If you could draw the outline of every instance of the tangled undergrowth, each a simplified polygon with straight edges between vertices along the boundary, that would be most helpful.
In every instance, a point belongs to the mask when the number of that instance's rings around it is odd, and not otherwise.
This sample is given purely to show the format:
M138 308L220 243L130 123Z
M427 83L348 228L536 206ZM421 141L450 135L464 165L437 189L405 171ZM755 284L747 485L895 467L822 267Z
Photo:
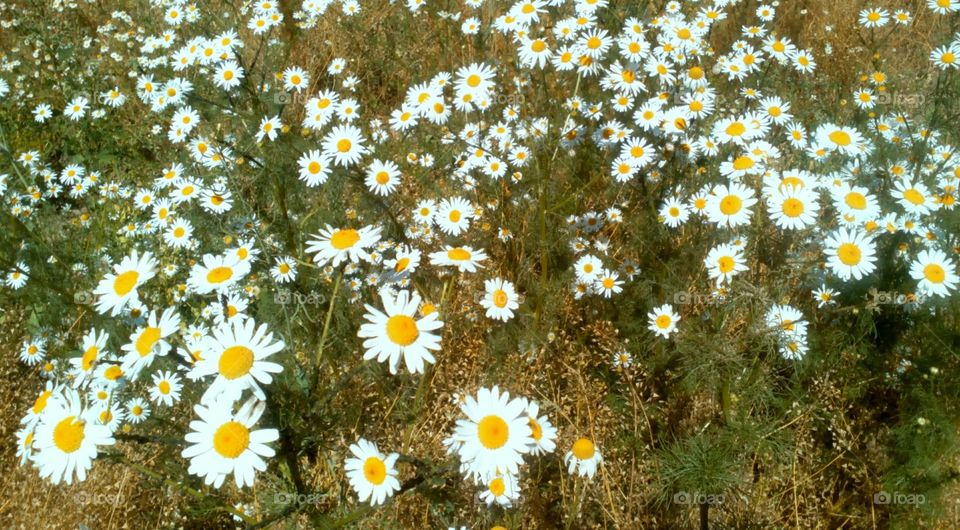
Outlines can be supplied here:
M134 475L137 495L156 492L139 515L161 527L478 528L954 528L960 523L957 225L960 1L899 2L560 0L328 0L56 2L3 3L0 70L0 250L2 326L17 339L4 352L21 360L15 384L32 394L8 443L10 460L73 499L38 515L49 526L97 520L113 526L125 490L87 490L99 473Z

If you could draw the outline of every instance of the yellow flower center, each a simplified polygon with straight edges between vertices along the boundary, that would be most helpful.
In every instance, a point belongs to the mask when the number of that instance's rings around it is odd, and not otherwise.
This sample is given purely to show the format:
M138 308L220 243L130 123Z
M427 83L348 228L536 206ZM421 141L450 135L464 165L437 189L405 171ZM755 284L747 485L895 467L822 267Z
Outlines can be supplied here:
M733 271L735 266L735 262L733 258L729 256L723 256L718 259L718 267L720 272L725 274Z
M666 329L671 325L672 320L670 316L665 314L657 317L655 322L657 327L661 329Z
M228 280L233 276L233 269L230 267L220 266L222 267L217 267L210 270L207 275L207 281L212 284L218 284Z
M481 81L481 77L476 74L471 74L466 80L467 85L475 89L479 85Z
M850 135L844 131L838 130L829 134L829 140L835 144L839 146L847 146L851 144L852 140Z
M79 449L85 436L84 430L85 424L79 421L75 421L75 416L70 416L60 421L54 428L53 433L53 440L58 449L66 453L73 453Z
M595 453L595 448L593 443L589 440L585 438L579 438L573 445L572 452L575 457L580 460L586 460L592 458Z
M721 200L719 206L720 210L723 214L728 216L733 215L740 211L742 206L742 200L738 197L734 195L728 195Z
M501 308L505 307L509 301L507 293L501 289L497 289L492 295L492 299L495 306Z
M236 345L225 349L220 358L218 365L220 374L225 378L231 380L236 379L248 373L252 366L254 361L254 354L252 350L242 345Z
M350 151L352 147L352 142L348 139L344 138L337 142L337 148L340 153L346 153Z
M923 271L924 276L929 282L938 284L943 283L945 276L945 270L939 264L932 263L925 266Z
M505 484L503 479L498 477L492 480L489 485L489 491L496 497L502 496L505 492Z
M921 205L925 203L925 198L923 194L914 188L911 188L904 191L903 194L904 199L911 203L915 205Z
M33 406L32 410L34 414L38 414L44 410L47 404L48 400L51 396L52 392L48 390L44 390L37 398Z
M213 443L214 448L217 453L226 458L234 459L240 456L247 448L249 444L249 430L243 425L235 421L231 421L223 424L215 431Z
M417 339L419 335L415 320L411 317L404 315L394 315L388 319L386 326L386 332L389 339L394 343L403 346L408 346L414 343Z
M156 343L160 340L161 332L160 328L154 327L148 327L142 331L135 343L135 348L141 357L145 357L151 353Z
M845 243L838 246L837 253L838 259L844 264L850 266L857 265L861 259L861 250L854 243Z
M484 447L488 449L497 449L503 446L507 442L509 434L509 426L501 417L494 415L490 415L481 419L478 425L478 436L479 440Z
M135 287L139 277L139 272L132 270L123 273L117 276L114 281L114 290L117 295L122 296L126 295Z
M470 252L469 252L462 248L458 247L448 251L448 258L454 261L462 261L469 260L471 256Z
M340 250L346 249L352 247L360 240L360 236L357 230L351 229L346 229L344 230L339 230L332 235L330 239L330 243L335 249Z
M376 485L380 485L385 481L387 473L385 464L379 457L369 457L364 462L363 468L364 476L369 483Z
M784 201L782 205L782 209L783 213L789 217L794 218L800 216L804 211L804 206L803 202L798 199L794 198L789 198Z
M846 195L845 200L846 205L853 209L862 210L866 208L867 204L866 198L863 194L856 192L851 192Z
M81 360L81 366L83 371L89 371L92 366L93 362L97 359L98 352L98 348L94 345L87 349L83 354Z

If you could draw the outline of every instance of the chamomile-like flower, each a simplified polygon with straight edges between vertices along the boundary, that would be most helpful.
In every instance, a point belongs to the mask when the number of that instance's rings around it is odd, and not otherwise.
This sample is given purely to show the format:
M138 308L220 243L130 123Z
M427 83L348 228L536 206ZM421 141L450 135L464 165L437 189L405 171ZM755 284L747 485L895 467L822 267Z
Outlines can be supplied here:
M409 373L420 373L424 371L425 363L434 363L435 359L429 350L439 351L441 337L431 332L441 328L443 324L437 312L432 312L417 320L415 317L422 298L417 294L402 289L395 298L388 290L381 290L380 295L383 302L384 312L367 304L364 318L367 322L360 327L358 337L366 339L363 344L365 349L364 360L375 359L379 362L388 362L391 373L395 374L402 358Z
M285 346L283 341L273 339L273 334L269 332L266 324L257 325L253 318L242 318L238 317L221 325L212 331L212 335L205 337L201 345L203 351L202 358L197 361L190 373L191 378L195 379L211 376L215 376L201 399L201 403L209 403L223 395L230 399L237 400L243 391L249 389L258 399L267 399L259 384L270 384L273 380L271 374L280 373L283 369L281 365L264 359L281 351Z
M120 263L113 267L113 272L106 275L93 293L99 297L95 308L102 314L109 312L112 316L116 316L132 302L139 301L137 288L144 283L154 277L156 270L156 263L151 252L146 252L141 256L135 249L130 255L123 258Z
M373 507L384 502L401 488L397 477L398 473L394 466L399 457L397 453L386 455L380 452L375 444L361 438L355 443L350 445L349 449L353 456L346 459L344 467L351 486L357 494L360 502L369 501Z
M650 322L648 328L657 335L665 338L669 338L670 334L676 331L676 323L680 320L680 316L676 314L670 304L665 304L656 308L647 315Z
M191 431L184 438L190 445L181 452L181 456L190 460L189 473L204 478L205 484L220 488L228 475L232 474L237 487L254 486L256 471L263 471L267 468L264 459L275 455L275 451L266 444L276 441L280 433L275 429L253 429L265 409L265 402L250 397L237 412L233 412L234 401L226 399L216 400L208 405L198 404L193 407L199 419L190 422Z
M499 278L496 278L485 281L485 296L480 302L486 311L486 317L499 320L506 322L514 316L514 312L519 306L517 294L514 285L510 282Z
M595 475L597 469L603 461L601 454L597 449L593 441L586 438L578 438L571 447L571 450L566 453L565 460L568 466L568 473L591 478Z

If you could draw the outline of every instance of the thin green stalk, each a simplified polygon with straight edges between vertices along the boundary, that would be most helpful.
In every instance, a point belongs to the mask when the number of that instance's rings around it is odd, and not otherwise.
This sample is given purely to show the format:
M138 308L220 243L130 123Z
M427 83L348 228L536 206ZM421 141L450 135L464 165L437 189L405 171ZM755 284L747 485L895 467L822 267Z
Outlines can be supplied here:
M319 368L322 361L324 349L326 344L326 338L329 331L331 321L335 302L343 276L343 269L341 269L337 276L331 296L321 335L319 348L317 358L317 367Z

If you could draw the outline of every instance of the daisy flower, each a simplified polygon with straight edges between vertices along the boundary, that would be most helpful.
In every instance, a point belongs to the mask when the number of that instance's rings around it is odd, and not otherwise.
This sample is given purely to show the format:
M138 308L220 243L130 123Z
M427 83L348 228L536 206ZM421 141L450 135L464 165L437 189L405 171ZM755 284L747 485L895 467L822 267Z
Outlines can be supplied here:
M374 160L368 168L366 173L365 182L370 191L377 195L386 196L393 192L400 182L400 171L398 166L392 161L386 161Z
M748 269L744 262L742 254L742 248L737 248L729 244L722 244L711 249L704 261L711 278L716 280L718 286L725 282L729 282L733 276Z
M104 331L99 331L95 329L91 329L83 338L81 348L82 352L81 356L69 359L72 366L71 374L73 378L73 388L79 388L85 386L93 376L97 361L109 354L105 349L109 335Z
M480 493L480 500L484 502L489 506L496 504L507 508L512 506L513 502L519 498L520 489L518 481L514 475L508 473L506 474L498 474L488 482L485 490Z
M386 456L380 452L375 444L361 438L355 443L350 445L349 450L354 456L346 459L344 467L351 486L357 494L360 502L369 501L372 506L382 504L400 488L400 484L397 478L398 473L394 466L399 456L396 452Z
M151 411L148 403L140 397L129 399L126 405L126 419L132 424L138 424L140 423L149 417Z
M153 386L149 390L151 401L160 403L167 406L171 406L180 399L181 379L177 374L167 371L161 371L154 374L152 377Z
M336 267L346 260L355 263L369 259L368 248L376 244L380 239L381 227L367 226L358 229L335 229L328 225L317 235L313 235L317 239L308 240L305 252L315 254L314 261L320 266L330 265Z
M719 226L735 227L749 223L752 213L750 209L757 201L753 190L741 184L733 183L728 185L719 185L715 187L712 194L707 197L706 211L708 218Z
M192 268L186 285L191 291L201 295L213 292L224 292L241 280L250 272L250 261L241 260L234 256L217 256L210 254L205 254L202 259L203 263L197 263Z
M131 255L124 257L121 262L113 267L113 272L106 275L93 293L99 297L96 306L97 311L102 314L109 312L111 316L116 316L132 302L139 302L137 288L155 276L157 264L151 252L145 252L141 257L135 249Z
M150 366L157 355L164 356L170 351L171 345L164 339L179 330L180 318L174 307L165 309L158 320L155 310L150 312L146 326L139 327L130 337L130 342L120 348L126 353L122 359L122 370L135 378L142 369Z
M565 461L568 466L568 473L572 474L576 473L580 476L593 477L598 467L603 461L602 457L592 441L586 438L580 438L573 443L570 451L565 454Z
M827 288L825 285L821 285L821 287L812 291L812 296L817 302L817 307L822 308L828 305L831 305L836 303L835 299L838 294L835 290Z
M659 218L663 223L672 228L678 227L686 222L690 214L690 208L675 197L671 197L664 202L659 211Z
M485 296L480 302L481 306L485 308L487 318L500 320L505 322L514 317L513 311L519 307L518 298L514 285L510 282L499 278L496 278L485 281Z
M534 455L539 455L554 452L556 445L555 441L556 439L557 431L546 415L540 415L540 409L538 404L532 401L527 400L527 405L525 411L531 431L531 436L532 442L530 446L530 453Z
M84 410L81 404L79 395L74 389L69 389L62 395L52 399L42 416L35 432L33 446L36 451L33 461L39 469L40 478L50 479L56 485L63 481L71 485L75 475L79 482L85 480L87 471L92 467L92 461L97 455L99 445L113 445L115 441L108 427L97 424L89 410Z
M664 304L650 312L647 316L650 321L649 329L659 336L665 338L669 338L670 334L676 331L676 323L680 320L680 316L676 314L670 304Z
M191 432L186 434L185 439L189 446L181 452L181 456L190 460L189 473L204 478L204 483L219 489L229 474L233 474L236 487L253 486L256 472L266 470L265 459L275 456L275 451L266 444L278 440L279 432L275 429L253 429L265 409L265 403L250 397L235 414L232 400L218 400L207 406L200 404L194 406L194 411L200 419L190 422Z
M432 265L445 266L452 266L457 268L462 272L475 272L478 267L482 268L481 261L485 260L487 256L484 251L480 249L474 250L472 247L466 246L455 247L445 246L445 250L436 252L430 254L430 262Z
M767 200L767 209L771 218L780 229L802 229L815 223L819 210L818 195L809 188L787 185L774 189Z
M532 431L525 409L526 404L523 399L510 399L509 391L501 393L498 386L491 388L480 388L475 396L467 396L461 405L461 411L467 418L457 420L455 431L451 438L453 445L458 446L458 453L461 461L473 476L488 480L496 477L498 473L517 473L522 462L522 456L530 451L533 444Z
M469 228L470 221L473 217L474 210L471 204L463 198L457 197L445 200L439 205L434 219L440 228L444 233L456 236L461 234Z
M824 252L828 257L827 264L832 272L844 280L854 279L859 280L864 276L871 273L875 268L876 255L873 240L867 235L856 230L848 230L844 228L840 228L828 236L824 243Z
M201 403L208 404L222 395L234 400L239 399L243 390L249 389L258 398L262 400L267 399L258 383L269 384L273 381L270 374L282 372L283 366L264 359L284 349L285 345L283 341L273 341L273 335L263 323L258 328L253 318L237 318L214 329L212 335L205 337L201 345L203 352L202 359L198 360L189 374L191 379L197 379L212 375L217 376L208 387L201 399Z
M958 280L956 265L944 252L935 249L920 251L915 261L911 262L910 273L912 278L919 281L918 290L925 295L932 296L948 296L950 291L956 288Z
M322 143L323 153L327 156L333 159L334 163L339 166L349 167L357 163L366 152L364 145L364 138L360 130L351 125L341 125L333 128L324 138Z
M286 256L276 257L274 265L270 270L270 273L275 282L279 284L288 283L296 279L297 273L296 262L292 257Z
M391 374L395 374L402 355L408 373L423 373L425 363L434 363L435 359L429 350L440 351L440 336L430 333L444 326L437 312L430 312L417 321L414 317L421 302L420 295L402 289L395 298L386 290L381 290L380 295L382 299L385 313L368 304L364 305L367 312L363 317L367 322L360 326L358 337L366 339L363 344L365 360L376 358L378 362L388 361Z

